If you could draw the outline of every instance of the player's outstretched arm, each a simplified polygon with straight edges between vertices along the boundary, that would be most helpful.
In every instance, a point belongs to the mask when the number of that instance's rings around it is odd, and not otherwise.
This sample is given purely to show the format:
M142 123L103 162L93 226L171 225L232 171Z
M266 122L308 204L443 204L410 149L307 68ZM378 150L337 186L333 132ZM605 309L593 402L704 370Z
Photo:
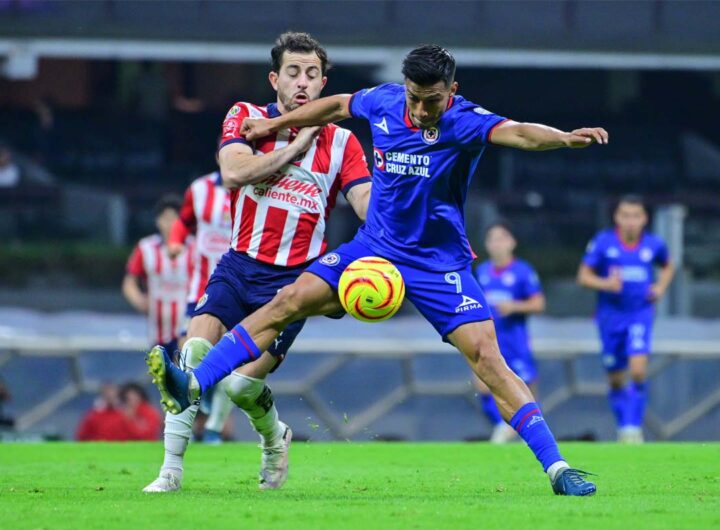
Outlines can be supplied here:
M352 117L348 106L352 95L344 94L326 97L304 104L292 111L271 119L254 119L246 118L243 122L240 134L250 141L263 137L283 129L313 126L322 126Z
M370 195L371 189L371 185L370 181L365 183L356 185L348 191L346 198L361 221L365 221L366 219Z
M223 185L229 189L233 189L263 181L309 149L314 139L320 132L320 127L306 127L300 131L294 141L282 148L258 156L254 155L251 147L245 144L237 142L228 144L221 148L218 155Z
M576 129L570 132L566 132L542 124L524 123L508 120L495 128L492 132L490 139L491 143L525 150L538 151L549 150L561 148L584 148L595 143L603 145L608 143L609 139L608 133L603 128L597 127Z

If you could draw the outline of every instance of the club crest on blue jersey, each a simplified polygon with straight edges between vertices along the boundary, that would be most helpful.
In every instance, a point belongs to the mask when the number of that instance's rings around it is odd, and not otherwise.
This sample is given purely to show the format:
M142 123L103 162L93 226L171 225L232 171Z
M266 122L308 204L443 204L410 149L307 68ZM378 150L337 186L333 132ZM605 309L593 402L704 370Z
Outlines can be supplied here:
M375 165L378 169L383 170L385 166L384 155L384 154L381 149L375 148L373 150L374 161Z
M329 253L322 257L319 261L321 264L329 266L334 266L338 264L340 260L340 256L336 253Z
M423 130L422 134L422 138L425 143L431 145L435 143L439 140L440 134L440 130L436 127L431 127Z

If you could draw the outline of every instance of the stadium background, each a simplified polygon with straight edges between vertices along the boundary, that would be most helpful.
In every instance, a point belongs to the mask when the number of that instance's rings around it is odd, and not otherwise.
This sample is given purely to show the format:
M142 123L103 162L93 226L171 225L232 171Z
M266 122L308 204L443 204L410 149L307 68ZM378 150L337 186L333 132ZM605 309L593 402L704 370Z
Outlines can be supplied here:
M659 354L654 358L648 430L649 439L720 440L720 212L720 31L720 2L523 2L296 1L276 2L190 0L183 2L0 0L0 138L9 145L21 170L21 184L0 191L0 374L14 398L1 411L16 420L16 428L3 431L4 438L72 437L79 415L90 407L99 384L106 378L146 381L140 349L145 337L143 316L133 315L119 292L125 261L135 240L153 230L152 204L165 191L181 193L192 179L213 169L214 147L225 111L238 99L264 103L275 99L266 79L273 38L286 29L312 32L328 49L333 66L325 94L348 92L385 81L399 81L399 60L412 45L434 40L456 53L461 94L492 110L514 118L559 126L603 125L612 134L609 147L578 152L525 153L489 148L472 183L467 222L473 247L482 249L482 227L500 214L514 222L520 242L519 253L538 267L549 300L546 316L532 320L541 360L541 392L550 422L560 437L611 440L614 434L591 317L594 295L574 285L574 273L588 238L608 222L613 201L620 193L641 192L653 210L655 226L672 241L672 252L682 265L656 325ZM361 326L347 318L332 327L323 318L311 322L294 352L272 381L282 415L302 438L318 439L457 439L486 437L490 429L476 407L463 360L445 350L425 323L407 307L400 316L378 327ZM357 225L349 208L344 204L333 213L329 236L331 246L351 237ZM243 417L235 415L236 439L255 439ZM369 152L369 133L365 123L348 121Z

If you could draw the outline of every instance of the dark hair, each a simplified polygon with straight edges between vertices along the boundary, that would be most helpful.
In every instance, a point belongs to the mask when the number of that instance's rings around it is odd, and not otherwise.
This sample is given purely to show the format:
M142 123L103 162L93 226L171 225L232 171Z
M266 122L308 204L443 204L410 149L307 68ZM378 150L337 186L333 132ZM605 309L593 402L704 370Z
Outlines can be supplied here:
M503 219L499 219L489 224L485 229L484 234L485 238L493 228L502 228L507 232L515 239L517 239L514 231L511 225L508 221Z
M641 206L645 210L647 211L647 206L646 208L645 202L642 196L635 194L627 194L620 197L617 202L615 209L616 211L620 206L621 204L625 204Z
M297 32L286 32L279 36L271 52L272 65L271 66L273 72L279 72L282 65L283 54L286 51L298 53L314 53L320 58L322 75L325 75L329 67L327 52L320 44L317 40L307 33Z
M403 61L402 72L405 78L419 85L424 86L433 85L442 80L446 86L450 86L454 80L456 65L455 60L448 50L437 45L421 45L408 53Z
M182 199L179 195L172 193L162 195L155 205L154 208L155 215L158 216L162 214L166 209L171 209L179 213L182 205Z
M137 383L133 382L129 382L124 384L121 388L119 393L121 402L125 403L127 400L127 395L131 392L136 392L140 396L142 401L146 402L148 399L147 393L143 387Z

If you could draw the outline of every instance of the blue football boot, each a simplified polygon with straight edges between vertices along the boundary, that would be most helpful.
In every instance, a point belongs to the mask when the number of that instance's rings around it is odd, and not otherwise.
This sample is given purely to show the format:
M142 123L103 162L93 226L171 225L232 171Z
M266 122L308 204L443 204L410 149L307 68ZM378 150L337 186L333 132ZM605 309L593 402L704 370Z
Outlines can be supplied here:
M164 410L173 414L178 414L187 408L192 404L189 397L190 374L183 371L175 365L164 347L158 345L152 348L145 358L148 368L148 372L152 379L153 384L157 387L161 395L161 405Z
M553 491L556 495L577 496L589 496L596 493L596 485L584 479L586 477L593 474L584 471L572 468L566 468L558 474L552 484Z

